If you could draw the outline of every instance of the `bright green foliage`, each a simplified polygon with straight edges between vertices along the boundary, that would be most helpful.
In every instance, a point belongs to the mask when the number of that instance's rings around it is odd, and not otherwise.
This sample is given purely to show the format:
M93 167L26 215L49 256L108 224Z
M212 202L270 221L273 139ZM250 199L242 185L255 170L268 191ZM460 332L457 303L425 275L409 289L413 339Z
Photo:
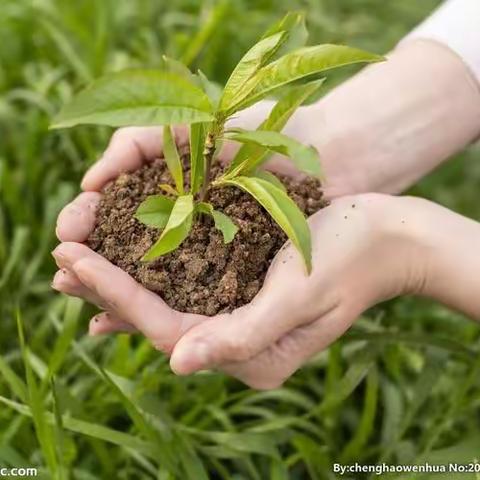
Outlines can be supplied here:
M308 76L321 73L326 70L357 63L365 63L383 61L384 57L346 46L328 45L322 45L302 48L289 53L259 70L243 87L243 92L249 92L239 98L237 102L228 108L227 114L230 115L251 105L263 99L278 89L290 83Z
M237 129L227 133L227 138L244 144L258 146L289 157L299 170L314 176L320 176L321 171L319 158L317 150L311 146L308 147L289 137L278 132L274 131L261 130L251 131ZM260 166L261 158L250 157L242 164L243 168L238 173L254 170Z
M183 177L183 168L174 137L170 125L163 126L163 148L164 158L170 173L174 181L177 191L182 196L184 192Z
M159 239L144 256L143 260L148 261L170 252L178 247L188 235L191 227L194 208L193 195L184 195L177 198L173 207L167 223Z
M136 218L147 226L162 229L166 226L175 202L171 199L162 195L152 195L140 204L135 214L135 218Z
M323 83L325 79L321 79L297 87L288 92L280 98L273 108L268 117L258 128L260 130L281 131L297 108L301 106L307 99L317 91ZM246 160L249 160L249 164L260 164L268 152L268 149L254 144L247 143L242 145L229 167L228 172L233 171Z
M250 194L263 206L282 229L300 252L305 260L307 271L311 272L311 241L310 232L304 216L295 203L288 196L284 191L271 183L260 178L239 176L233 179L223 181L224 184L238 187Z
M107 125L116 127L134 125L187 124L197 122L208 121L212 119L212 107L208 98L201 90L177 73L151 70L128 70L108 75L98 80L77 95L70 103L65 106L55 119L52 128L60 128L71 127L81 124L90 124Z
M160 189L177 199L172 207L168 200L160 196L148 199L139 207L136 218L149 226L164 228L160 238L143 257L143 261L150 261L177 248L187 236L197 214L212 215L217 229L221 231L226 244L232 240L238 229L234 222L207 202L209 187L234 186L247 191L265 208L284 231L303 257L307 270L311 271L311 243L309 229L304 215L286 193L279 180L271 174L257 172L272 152L287 156L299 170L317 177L321 176L321 167L318 153L313 146L306 146L280 132L297 108L319 89L325 79L318 79L306 84L294 86L281 97L266 120L254 131L236 129L225 131L226 121L236 112L263 99L268 95L294 82L332 68L350 64L380 61L383 57L346 46L326 45L303 47L307 38L304 13L292 12L271 27L258 42L246 52L233 70L225 86L221 91L200 71L195 76L184 63L162 56L161 70L131 70L110 75L95 82L73 99L58 116L53 127L66 127L84 123L95 123L113 126L130 125L163 125L164 156L176 190L170 185L159 185ZM190 124L190 189L186 196L182 164L171 127L177 124ZM226 173L217 180L211 179L211 168L223 139L230 139L243 144ZM188 59L196 56L195 52L187 54Z
M197 211L201 213L207 214L212 216L216 228L221 231L224 239L225 244L230 243L234 238L238 230L238 228L232 221L228 216L217 210L215 210L211 204L204 202L199 202L197 205Z
M258 71L275 53L286 39L286 33L282 31L261 40L247 52L235 68L225 86L220 102L219 108L222 110L227 110L241 98L246 95L243 90L245 85Z
M77 315L73 341L67 311L72 300L53 292L49 286L54 269L50 251L56 246L55 219L59 210L75 196L81 174L103 149L111 133L108 128L81 128L47 133L51 114L85 82L125 65L155 65L164 51L179 59L220 2L125 0L45 0L34 2L2 0L0 24L5 41L0 44L0 297L2 325L0 364L0 465L7 467L39 467L38 479L143 479L198 480L204 478L255 480L334 479L333 463L382 464L467 463L479 458L479 371L480 331L477 324L436 303L406 296L380 305L355 322L348 334L304 365L280 390L258 392L217 371L179 378L171 372L167 357L152 349L149 341L129 335L85 336L92 310L86 306ZM345 42L382 52L391 49L395 42L439 4L439 0L389 2L378 0L305 1L311 43ZM292 6L292 0L231 0L228 15L218 24L214 35L202 49L191 69L201 68L211 79L223 84L237 61L269 22ZM441 203L472 218L480 219L478 147L472 146L415 186L413 193ZM86 364L86 355L119 385L157 436L140 427L116 388ZM28 388L15 319L18 304L22 313L28 361L40 392ZM327 89L347 76L347 70L329 76ZM61 434L52 438L41 424L46 422ZM444 475L418 474L418 479L443 480ZM58 452L56 466L50 454L52 439ZM174 463L165 460L165 445L173 452ZM464 473L458 479L476 480L476 474ZM375 369L378 373L378 393L375 386ZM47 380L54 373L55 385Z
M202 183L204 175L205 164L203 152L204 148L206 132L205 124L200 123L190 125L190 153L191 169L190 174L191 188L191 192L194 196L198 191Z

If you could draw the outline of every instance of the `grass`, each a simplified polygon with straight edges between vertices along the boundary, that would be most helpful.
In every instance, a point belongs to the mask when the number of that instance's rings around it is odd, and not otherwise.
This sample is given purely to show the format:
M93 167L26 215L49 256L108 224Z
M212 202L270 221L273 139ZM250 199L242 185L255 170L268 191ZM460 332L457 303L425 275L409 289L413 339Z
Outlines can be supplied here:
M77 193L80 176L101 151L111 132L107 129L82 128L66 133L47 132L49 120L60 104L88 80L106 71L132 65L156 66L162 53L183 57L220 82L263 27L291 7L306 8L313 42L337 41L384 53L438 1L333 0L197 2L190 0L159 2L144 0L36 0L3 0L0 27L4 41L0 45L0 308L2 322L0 373L0 466L38 466L42 478L91 480L100 478L141 479L333 479L332 463L418 462L428 460L474 461L480 451L479 328L459 315L429 301L409 298L390 302L371 310L342 340L320 354L276 392L255 392L220 374L209 372L181 379L169 372L168 363L142 340L122 335L98 340L84 336L90 307L54 294L48 285L55 267L49 253L55 244L54 225L58 210ZM413 193L430 198L480 220L478 150L471 148L414 188Z

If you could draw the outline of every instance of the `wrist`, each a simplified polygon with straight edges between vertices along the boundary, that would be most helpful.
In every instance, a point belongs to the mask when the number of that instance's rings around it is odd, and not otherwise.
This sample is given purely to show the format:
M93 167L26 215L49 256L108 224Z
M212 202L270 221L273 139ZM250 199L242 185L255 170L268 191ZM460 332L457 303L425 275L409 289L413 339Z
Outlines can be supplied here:
M480 256L479 252L480 240L480 223L451 211L445 208L430 202L424 202L429 204L429 208L425 210L419 232L426 254L425 280L418 294L438 301L472 318L480 320L480 277L478 273L480 269Z
M433 41L416 40L405 43L390 54L386 62L367 67L357 75L335 89L315 105L304 107L292 120L291 131L303 142L313 144L319 150L327 179L326 190L327 196L334 197L346 194L374 191L389 193L397 193L407 188L450 156L474 140L480 134L480 90L468 69L459 57L446 47Z
M400 260L401 264L397 294L411 294L431 298L471 317L480 319L480 256L477 249L480 244L480 223L474 221L427 200L413 197L395 197L397 206L391 210L383 226L384 234L403 239Z

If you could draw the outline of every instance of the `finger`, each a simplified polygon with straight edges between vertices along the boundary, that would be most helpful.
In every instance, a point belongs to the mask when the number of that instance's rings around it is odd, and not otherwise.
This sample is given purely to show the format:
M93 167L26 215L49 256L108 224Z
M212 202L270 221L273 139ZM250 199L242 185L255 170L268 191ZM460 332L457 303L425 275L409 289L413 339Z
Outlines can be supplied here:
M101 312L92 318L89 323L89 335L92 336L103 335L113 333L137 333L138 331L134 326L118 318L107 312Z
M95 217L97 208L101 198L101 194L97 192L82 192L74 200L63 208L58 217L57 221L56 232L57 238L61 241L67 241L82 242L86 240L91 232L95 224Z
M261 291L251 304L236 310L231 315L222 315L209 319L193 328L183 336L175 347L171 360L171 367L177 374L188 374L204 368L209 368L229 362L242 362L248 360L267 348L292 329L322 316L335 307L336 301L334 295L325 302L317 304L317 296L310 293L312 285L296 252L292 252L292 247L287 247L280 252L273 263Z
M88 170L83 179L81 185L82 189L86 191L100 191L107 182L117 177L121 173L138 169L144 162L153 160L159 157L162 152L162 127L128 127L117 130L112 137L108 146L101 158ZM181 145L188 143L188 130L183 125L175 128L176 139L178 144Z
M343 334L351 325L360 313L351 309L347 311L342 307L338 307L311 323L297 328L290 332L270 347L247 362L240 362L228 364L220 367L222 371L233 376L252 388L263 390L278 389L282 384L313 356L324 350Z
M55 274L51 285L53 289L65 294L83 299L90 303L94 304L100 308L104 307L102 299L96 295L86 287L85 287L75 274L65 268L58 270Z
M205 317L197 315L183 314L173 310L157 295L145 289L128 274L82 244L66 242L61 244L52 252L58 264L62 267L72 270L84 285L101 298L107 310L120 317L132 325L153 342L157 349L169 351L177 341L181 334Z

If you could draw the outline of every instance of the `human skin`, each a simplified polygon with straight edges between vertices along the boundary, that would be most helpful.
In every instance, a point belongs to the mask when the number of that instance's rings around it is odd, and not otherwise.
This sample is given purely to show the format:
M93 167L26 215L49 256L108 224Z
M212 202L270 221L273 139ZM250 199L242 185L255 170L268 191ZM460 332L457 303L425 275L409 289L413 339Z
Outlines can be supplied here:
M309 218L313 240L313 273L306 277L300 257L289 243L274 259L262 289L253 302L233 312L210 318L173 311L156 295L144 289L125 273L82 244L93 227L101 188L122 171L132 170L161 154L161 141L158 128L123 129L116 134L103 157L85 176L82 186L85 191L60 213L56 234L62 243L53 253L59 267L53 285L57 290L87 299L107 311L90 322L90 334L118 331L139 331L151 340L155 347L171 355L171 367L178 374L188 374L208 367L221 369L255 388L276 388L311 356L325 348L349 328L363 311L380 301L407 293L432 297L475 318L480 317L478 268L480 264L476 249L480 241L480 225L423 199L364 193L373 190L395 193L408 186L476 137L480 131L480 95L477 85L460 59L446 48L431 42L415 41L394 52L386 63L369 67L313 106L300 109L287 127L287 133L316 146L320 151L326 176L325 192L333 204ZM238 121L250 127L259 121L264 104L243 114ZM274 169L293 173L280 157L269 166ZM177 129L177 142L186 143L185 129ZM227 162L232 152L231 145L222 153Z

